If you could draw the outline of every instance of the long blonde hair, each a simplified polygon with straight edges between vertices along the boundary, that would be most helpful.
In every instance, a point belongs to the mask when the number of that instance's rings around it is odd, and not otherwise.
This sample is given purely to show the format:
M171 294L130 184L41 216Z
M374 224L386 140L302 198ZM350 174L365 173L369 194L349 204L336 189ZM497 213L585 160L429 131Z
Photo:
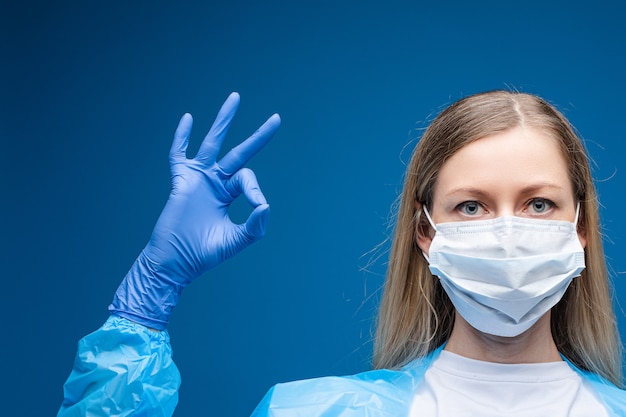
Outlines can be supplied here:
M622 387L622 349L610 295L607 271L600 233L597 197L584 146L565 117L555 108L539 97L524 93L504 91L492 91L463 98L445 109L428 127L414 151L405 175L403 191L399 201L387 275L379 313L374 351L374 368L397 368L416 358L427 355L449 338L454 322L454 309L437 278L430 273L427 263L416 243L416 230L422 220L420 208L415 203L431 207L433 190L440 168L454 153L472 141L520 126L536 128L556 138L566 158L575 198L580 202L580 215L578 224L586 235L587 242L585 253L586 268L578 279L573 280L562 300L552 309L551 320L552 335L560 352L578 367L593 372Z

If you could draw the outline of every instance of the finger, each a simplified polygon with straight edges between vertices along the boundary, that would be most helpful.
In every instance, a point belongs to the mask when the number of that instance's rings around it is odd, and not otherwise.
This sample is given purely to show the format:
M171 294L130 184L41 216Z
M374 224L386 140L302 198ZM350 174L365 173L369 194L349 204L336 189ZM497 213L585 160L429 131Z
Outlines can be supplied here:
M170 159L175 159L186 158L186 151L190 134L192 128L193 122L192 116L188 113L187 113L182 116L180 120L177 128L175 132L174 137L170 151Z
M267 201L260 188L256 176L252 170L245 168L238 171L229 179L225 183L225 188L232 197L233 199L243 194L250 205L254 207L261 205L267 204Z
M196 159L212 163L216 160L222 143L226 135L231 124L240 102L240 98L238 93L234 92L229 95L219 111L213 124L202 143L196 156Z
M270 206L267 204L263 204L256 207L250 215L246 222L242 225L243 229L244 235L250 243L254 242L264 236L269 222Z
M241 169L258 151L266 145L275 133L281 124L281 120L279 114L274 114L250 137L227 153L218 163L223 173L229 176Z

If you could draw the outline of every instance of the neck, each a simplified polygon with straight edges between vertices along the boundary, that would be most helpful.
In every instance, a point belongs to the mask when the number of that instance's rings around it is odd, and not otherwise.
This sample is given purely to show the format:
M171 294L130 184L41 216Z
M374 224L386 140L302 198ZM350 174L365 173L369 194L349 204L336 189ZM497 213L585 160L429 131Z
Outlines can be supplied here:
M506 337L496 336L480 332L474 328L457 313L453 329L445 348L448 351L472 359L497 363L532 363L553 362L562 360L552 337L550 326L550 312L548 312L536 323L530 329L518 336L512 337Z

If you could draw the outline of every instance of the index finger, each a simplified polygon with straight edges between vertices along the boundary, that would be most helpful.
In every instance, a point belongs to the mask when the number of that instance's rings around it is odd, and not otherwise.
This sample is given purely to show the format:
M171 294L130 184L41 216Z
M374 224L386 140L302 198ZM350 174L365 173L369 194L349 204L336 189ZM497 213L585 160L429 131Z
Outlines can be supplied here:
M219 166L224 173L229 176L241 169L256 153L266 145L275 133L281 124L281 120L279 114L274 114L252 135L243 142L228 152L218 163Z

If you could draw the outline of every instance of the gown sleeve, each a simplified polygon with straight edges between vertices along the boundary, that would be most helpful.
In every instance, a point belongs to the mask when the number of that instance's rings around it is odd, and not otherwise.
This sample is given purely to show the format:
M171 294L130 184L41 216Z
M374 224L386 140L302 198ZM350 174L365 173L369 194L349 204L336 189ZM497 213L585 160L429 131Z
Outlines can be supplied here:
M168 333L164 331L156 331L112 314L101 328L83 338L79 342L73 369L64 385L64 399L57 417L89 416L147 416L156 417L172 415L178 401L178 389L180 385L180 374L172 359L172 351Z

